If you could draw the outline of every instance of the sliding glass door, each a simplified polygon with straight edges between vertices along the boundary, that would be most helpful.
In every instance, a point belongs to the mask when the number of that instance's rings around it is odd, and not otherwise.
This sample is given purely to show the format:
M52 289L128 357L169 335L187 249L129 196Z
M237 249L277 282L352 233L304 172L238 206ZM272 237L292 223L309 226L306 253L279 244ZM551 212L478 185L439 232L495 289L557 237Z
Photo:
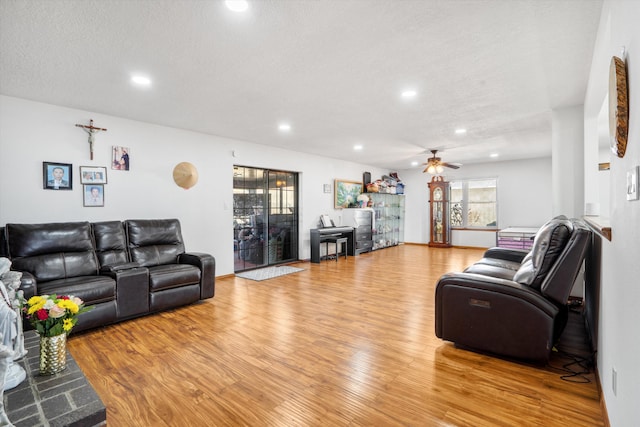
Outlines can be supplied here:
M234 166L234 225L234 262L236 272L298 260L298 175L294 172L279 171L241 166Z

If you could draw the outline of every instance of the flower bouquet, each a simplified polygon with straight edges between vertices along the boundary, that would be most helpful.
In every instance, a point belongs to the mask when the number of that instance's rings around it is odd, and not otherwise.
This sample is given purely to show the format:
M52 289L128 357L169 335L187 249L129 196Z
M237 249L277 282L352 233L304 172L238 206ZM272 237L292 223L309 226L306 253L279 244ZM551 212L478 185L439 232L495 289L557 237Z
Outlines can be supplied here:
M64 333L68 335L77 322L77 316L82 313L88 311L91 307L85 307L83 301L79 298L71 296L43 295L41 296L33 296L28 300L24 309L25 315L40 336L51 337Z
M25 315L40 336L40 375L50 375L58 373L66 368L66 338L77 322L77 316L93 307L84 307L84 302L79 298L73 296L43 295L30 297L23 308Z

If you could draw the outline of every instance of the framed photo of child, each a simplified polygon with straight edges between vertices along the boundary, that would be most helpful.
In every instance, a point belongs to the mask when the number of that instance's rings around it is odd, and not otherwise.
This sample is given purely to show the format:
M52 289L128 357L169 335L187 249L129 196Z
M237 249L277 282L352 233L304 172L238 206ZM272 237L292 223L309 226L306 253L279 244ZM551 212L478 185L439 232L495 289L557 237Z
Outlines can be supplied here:
M88 207L104 207L104 184L91 184L89 185L84 185L83 198L83 206Z

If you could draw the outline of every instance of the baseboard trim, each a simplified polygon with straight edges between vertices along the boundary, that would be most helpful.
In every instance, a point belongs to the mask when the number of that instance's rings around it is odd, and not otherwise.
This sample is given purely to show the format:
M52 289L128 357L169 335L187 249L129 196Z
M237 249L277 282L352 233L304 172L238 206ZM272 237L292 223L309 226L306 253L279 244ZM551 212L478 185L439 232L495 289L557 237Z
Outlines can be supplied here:
M468 246L452 245L451 248L468 249L479 249L486 250L489 248L485 247ZM403 244L407 245L428 246L429 246L428 243L408 242L404 242ZM446 248L437 248L440 249L448 249Z

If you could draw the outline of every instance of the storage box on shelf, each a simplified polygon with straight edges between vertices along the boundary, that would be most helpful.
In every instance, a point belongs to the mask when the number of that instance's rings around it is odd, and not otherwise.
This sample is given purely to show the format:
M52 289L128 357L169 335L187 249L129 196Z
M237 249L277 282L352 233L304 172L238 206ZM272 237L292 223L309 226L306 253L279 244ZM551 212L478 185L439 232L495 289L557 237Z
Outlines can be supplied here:
M497 246L506 248L530 250L533 245L533 239L539 228L525 227L508 227L497 232Z

